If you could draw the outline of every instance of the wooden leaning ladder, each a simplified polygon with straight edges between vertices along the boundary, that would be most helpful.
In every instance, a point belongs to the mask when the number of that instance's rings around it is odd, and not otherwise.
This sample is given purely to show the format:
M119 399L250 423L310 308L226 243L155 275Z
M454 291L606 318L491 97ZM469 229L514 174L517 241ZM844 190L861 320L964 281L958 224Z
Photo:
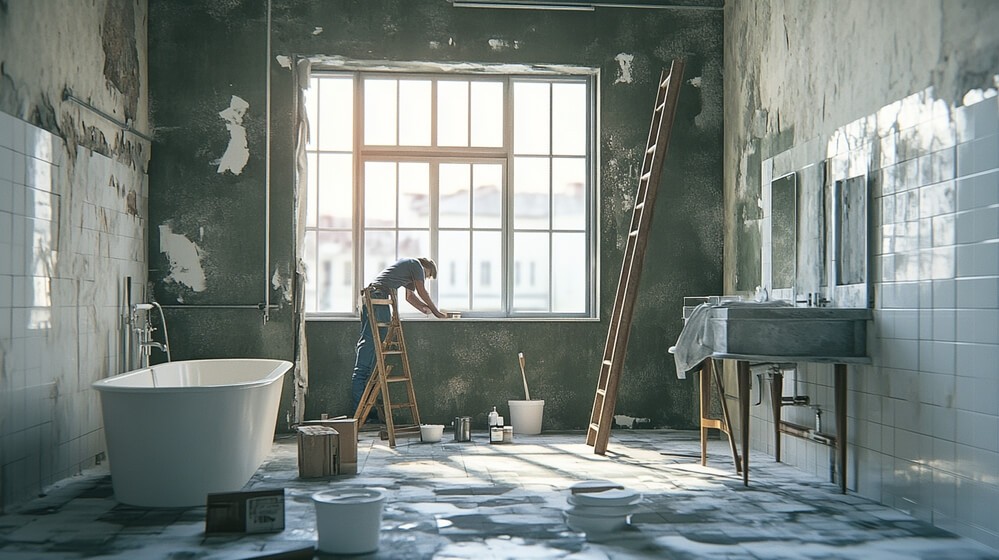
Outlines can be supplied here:
M396 292L391 290L388 298L376 298L370 287L363 290L362 295L374 343L376 360L372 373L368 380L355 415L359 427L363 425L369 413L381 397L382 414L390 447L394 447L396 435L420 435L420 419L402 327L398 311L398 302ZM375 305L388 305L391 311L391 320L387 323L379 323L375 313ZM396 383L403 383L405 390L405 400L392 402L390 387ZM398 410L407 410L411 413L412 424L396 425L393 412Z
M669 143L683 71L683 60L674 59L668 72L664 70L660 80L647 143L644 155L629 234L599 374L596 392L585 443L593 446L596 454L605 454L611 430L619 383L621 377L648 237L665 156Z

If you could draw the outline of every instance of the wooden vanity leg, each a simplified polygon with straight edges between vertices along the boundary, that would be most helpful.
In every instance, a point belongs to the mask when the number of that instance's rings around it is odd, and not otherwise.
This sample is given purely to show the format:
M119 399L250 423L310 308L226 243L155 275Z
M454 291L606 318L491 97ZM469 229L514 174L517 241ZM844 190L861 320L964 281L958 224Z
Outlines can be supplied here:
M778 369L773 375L771 382L771 393L774 428L774 432L775 458L776 462L781 462L781 417L783 373Z
M740 408L740 430L742 442L742 470L744 485L748 487L749 477L749 436L750 414L749 415L751 382L749 362L744 360L739 360L737 366L738 388Z
M706 421L710 408L712 369L712 364L710 359L706 359L699 374L700 412L700 433L701 455L701 466L707 466L707 437L709 428Z
M836 363L834 367L834 390L835 396L837 463L839 475L839 484L841 493L846 494L847 490L846 476L847 456L847 365Z

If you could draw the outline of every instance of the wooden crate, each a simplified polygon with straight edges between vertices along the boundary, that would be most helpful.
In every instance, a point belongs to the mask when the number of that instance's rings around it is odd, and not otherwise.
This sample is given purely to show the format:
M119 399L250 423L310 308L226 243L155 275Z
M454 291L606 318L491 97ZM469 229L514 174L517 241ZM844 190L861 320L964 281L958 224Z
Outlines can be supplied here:
M297 427L298 435L298 457L299 477L307 478L329 477L339 473L339 433L333 427L317 425L303 425Z

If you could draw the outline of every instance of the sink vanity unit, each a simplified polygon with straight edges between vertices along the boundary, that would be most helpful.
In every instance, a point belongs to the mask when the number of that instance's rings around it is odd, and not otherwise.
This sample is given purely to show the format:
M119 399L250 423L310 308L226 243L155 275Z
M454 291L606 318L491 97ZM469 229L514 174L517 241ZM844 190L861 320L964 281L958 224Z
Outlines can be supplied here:
M758 303L736 301L700 305L691 314L674 349L679 373L700 369L702 465L706 460L707 428L723 429L729 436L737 471L742 474L745 486L749 481L749 444L751 367L759 364L820 363L834 364L834 384L835 436L822 435L823 440L836 449L838 481L841 491L846 493L847 405L847 371L850 364L870 364L866 346L868 320L872 320L872 310L863 308L794 307L782 302ZM713 365L713 360L736 360L739 412L740 452L731 436L730 418L722 396L723 421L708 418L706 413L713 377L716 383L720 380ZM771 383L776 461L781 461L780 435L786 425L781 416L783 397L782 373L778 367Z
M802 437L834 447L840 491L846 492L847 409L847 374L849 367L872 363L867 352L867 327L873 317L874 297L871 279L871 214L867 204L873 184L867 169L872 155L867 147L830 157L826 143L815 139L761 162L760 273L755 302L743 301L740 295L685 298L685 325L673 349L678 377L684 378L687 372L700 371L702 464L706 462L706 434L711 427L728 433L736 468L748 486L751 369L770 369L776 461L781 461L781 433ZM798 364L833 364L833 403L821 403L826 407L831 404L835 415L835 434L783 420L782 406L816 406L816 425L821 417L819 405L783 399L783 371L795 369L795 388L799 378ZM724 394L720 394L722 420L708 417L713 381L719 394L721 378L714 360L735 360L737 374L741 452L737 448ZM686 305L688 299L707 302L695 308ZM761 378L759 405L763 394Z

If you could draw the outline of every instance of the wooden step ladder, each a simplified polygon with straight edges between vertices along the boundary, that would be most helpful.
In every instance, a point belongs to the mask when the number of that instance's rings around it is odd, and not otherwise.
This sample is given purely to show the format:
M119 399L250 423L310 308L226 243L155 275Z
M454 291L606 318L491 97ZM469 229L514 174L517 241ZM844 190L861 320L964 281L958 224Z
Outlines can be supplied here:
M420 435L420 419L402 327L398 311L398 302L395 290L388 290L389 298L376 297L376 292L369 286L362 291L363 304L366 309L375 348L376 363L368 380L357 411L354 416L357 420L357 425L362 426L373 408L381 398L382 417L386 425L385 431L390 447L394 447L396 435L416 436ZM386 323L379 322L375 312L375 306L388 305L391 311L391 319ZM410 411L412 424L395 424L394 411ZM405 399L398 402L393 401L390 388L397 383L402 383L405 391L401 396Z
M593 446L596 454L605 455L611 430L619 383L621 377L648 237L665 156L669 143L683 72L683 60L674 59L668 72L664 70L661 75L639 181L627 243L604 351L601 363L596 392L585 443Z

